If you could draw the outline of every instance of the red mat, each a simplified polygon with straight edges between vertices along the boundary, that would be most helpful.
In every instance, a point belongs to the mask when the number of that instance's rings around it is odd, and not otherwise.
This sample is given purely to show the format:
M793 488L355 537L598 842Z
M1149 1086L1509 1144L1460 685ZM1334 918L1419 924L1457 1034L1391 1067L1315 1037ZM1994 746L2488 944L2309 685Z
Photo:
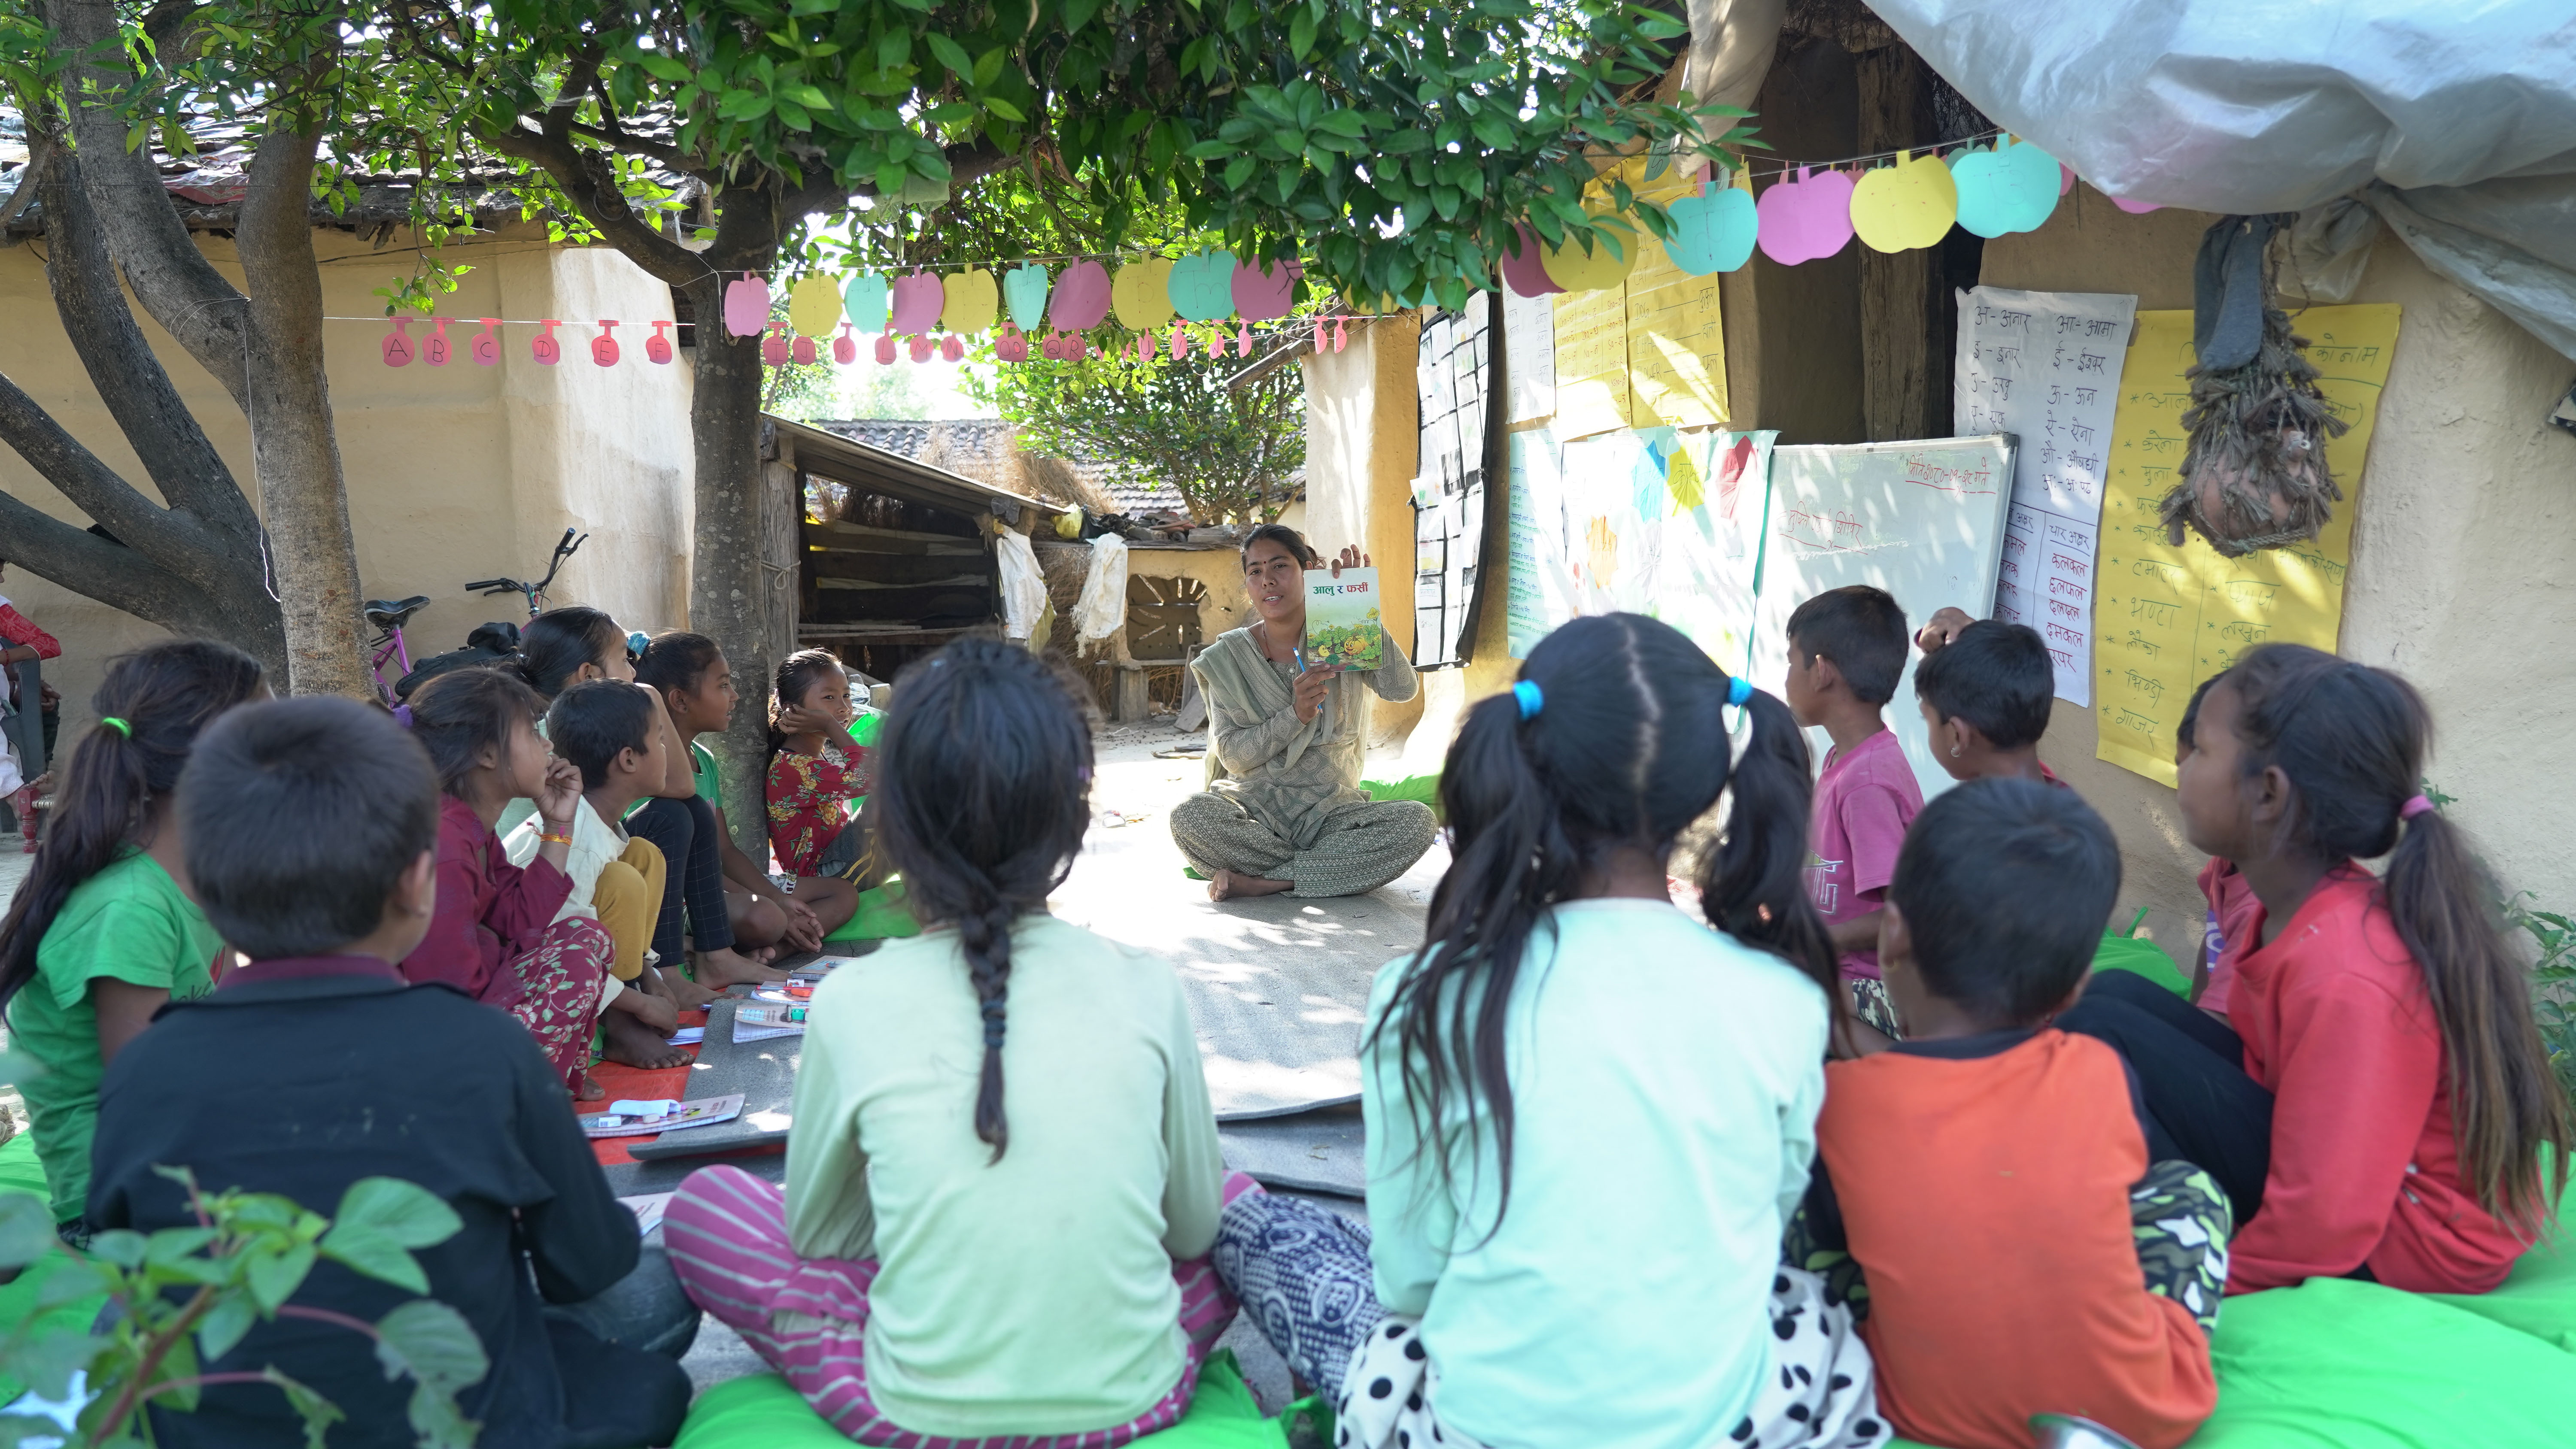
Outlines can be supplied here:
M606 1091L604 1101L622 1099L686 1099L691 1068L687 1065L657 1070L647 1070L601 1059L589 1068L590 1076ZM654 1136L596 1139L591 1144L599 1164L606 1166L636 1161L627 1150L632 1145L655 1140ZM705 1026L708 1014L699 1010L679 1012L678 1021L681 1026ZM697 1047L686 1046L679 1048L695 1059ZM597 1111L599 1104L583 1104L583 1110Z

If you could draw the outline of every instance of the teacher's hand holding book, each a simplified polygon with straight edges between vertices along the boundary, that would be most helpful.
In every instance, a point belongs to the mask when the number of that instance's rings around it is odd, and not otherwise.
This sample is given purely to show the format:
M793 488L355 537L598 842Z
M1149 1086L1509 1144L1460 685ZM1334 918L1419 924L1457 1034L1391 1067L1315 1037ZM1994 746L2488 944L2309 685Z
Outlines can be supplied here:
M1343 674L1344 666L1337 663L1312 665L1294 677L1292 707L1299 721L1315 720L1322 703L1328 696L1331 684Z

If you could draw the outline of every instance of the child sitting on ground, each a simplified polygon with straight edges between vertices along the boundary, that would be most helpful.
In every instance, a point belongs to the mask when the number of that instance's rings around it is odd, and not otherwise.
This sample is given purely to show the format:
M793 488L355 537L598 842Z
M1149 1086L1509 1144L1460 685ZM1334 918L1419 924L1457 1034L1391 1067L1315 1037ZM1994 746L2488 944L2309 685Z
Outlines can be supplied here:
M2231 1248L2230 1291L2293 1285L2312 1277L2363 1276L2409 1292L2482 1293L2496 1286L2550 1222L2569 1175L2570 1118L2533 1021L2525 969L2497 922L2496 889L2464 835L2419 792L2430 726L2420 695L2399 676L2294 644L2251 648L2208 687L2179 770L2178 809L2191 844L2236 866L2252 893L2225 1024L2146 981L2100 975L2059 1025L2103 1038L2129 1058L2154 1121L2228 1191L2241 1227ZM2384 879L2358 862L2386 856Z
M2204 866L2197 879L2206 903L2201 949L2192 974L2192 1003L2223 1023L2227 1016L2236 960L2244 954L2260 904L2233 861L2213 856ZM2176 754L2177 771L2192 752L2192 736L2200 708L2216 676L2198 684L2177 727Z
M542 701L523 681L499 669L465 669L433 679L410 699L412 733L429 753L441 784L436 915L420 946L399 963L403 976L416 983L438 982L516 1016L532 1033L570 1091L584 1101L603 1095L586 1071L594 1027L614 952L610 937L594 918L560 914L574 884L564 871L583 783L578 768L550 754L533 727ZM524 868L510 863L492 826L512 798L533 798L542 823L539 849Z
M1071 686L1029 651L997 639L965 639L916 666L889 717L878 801L884 845L930 930L839 966L815 991L796 1084L785 1191L730 1165L705 1168L685 1179L668 1207L664 1234L689 1296L743 1336L842 1433L866 1446L978 1440L1041 1449L1114 1444L1173 1425L1190 1402L1199 1367L1234 1313L1208 1262L1226 1181L1188 1002L1170 966L1050 916L1044 903L1069 872L1088 822L1091 740Z
M872 791L874 750L851 732L860 714L851 701L848 672L830 652L817 649L794 653L778 667L771 716L766 788L772 854L781 870L795 877L845 877L862 864L864 851L855 814Z
M547 711L548 739L554 754L580 770L584 800L574 811L563 866L571 886L556 919L589 913L610 936L613 952L601 1022L608 1059L649 1070L683 1065L689 1057L666 1040L676 1028L678 1004L652 961L648 944L661 908L667 865L652 842L630 838L619 822L631 805L662 784L669 768L669 750L651 691L635 684L602 680L572 686L561 693ZM545 842L545 827L533 819L504 838L504 853L513 866L525 869Z
M1879 963L1908 1035L1883 1054L1830 1064L1818 1135L1824 1166L1791 1239L1790 1262L1818 1268L1857 1309L1879 1370L1880 1402L1903 1435L1957 1449L2023 1449L2034 1412L2089 1417L2149 1449L2170 1449L2190 1436L2216 1403L2209 1346L2226 1280L2229 1207L2214 1181L2187 1161L2154 1160L2121 1059L2097 1041L2044 1026L2084 989L2091 956L2118 890L2121 859L2108 826L2074 794L2020 779L1968 782L1930 803L1908 833L1883 910Z
M1906 829L1923 805L1920 787L1898 741L1882 717L1906 664L1908 634L1903 612L1891 595L1868 585L1853 585L1821 593L1798 606L1787 623L1790 660L1784 695L1799 725L1825 728L1833 743L1815 787L1808 868L1808 892L1840 953L1840 972L1855 1015L1847 1025L1852 1044L1858 1051L1876 1050L1903 1034L1875 962L1878 915Z
M11 1045L43 1068L20 1083L57 1223L80 1237L101 1075L166 1003L208 992L221 940L186 891L187 875L173 802L181 772L201 731L223 713L267 693L259 664L238 650L210 641L170 641L113 659L92 702L101 722L76 746L63 772L63 789L43 847L0 924L0 1003Z
M713 641L699 634L670 632L655 637L637 667L638 679L661 692L678 738L685 744L695 773L693 798L655 800L630 823L630 829L660 841L686 841L686 923L701 952L710 955L728 945L748 952L782 945L796 951L819 950L826 934L848 921L856 908L856 892L849 882L829 877L795 879L793 892L781 888L729 836L717 759L697 738L726 729L739 697L730 666ZM679 920L667 914L660 930L676 937ZM701 973L710 984L720 984L702 958Z
M202 1189L271 1193L331 1214L354 1183L383 1176L415 1182L446 1203L460 1224L452 1237L416 1252L425 1295L321 1261L278 1314L222 1335L226 1350L187 1371L210 1376L188 1411L154 1405L150 1431L164 1449L303 1443L303 1417L271 1374L326 1398L345 1420L331 1429L333 1445L411 1445L410 1383L389 1375L365 1326L425 1297L456 1311L490 1363L456 1398L487 1449L671 1443L688 1402L691 1381L678 1364L697 1323L658 1252L641 1266L635 1217L614 1198L579 1127L562 1107L559 1075L518 1027L440 987L410 989L392 963L412 955L436 913L441 803L431 762L391 719L353 701L322 697L251 706L228 715L202 738L178 793L189 877L216 928L250 958L204 998L174 1005L114 1063L102 1090L91 1209L100 1227L148 1233L197 1225L185 1188L163 1174L184 1167Z
M1439 784L1456 860L1434 895L1425 946L1379 971L1361 1044L1370 1226L1361 1229L1311 1204L1248 1190L1227 1205L1216 1262L1293 1370L1337 1403L1342 1445L1365 1449L1506 1444L1532 1449L1866 1446L1886 1442L1867 1351L1812 1273L1779 1264L1778 1233L1805 1190L1835 999L1834 952L1799 880L1809 792L1807 745L1782 703L1728 677L1672 627L1634 614L1577 617L1535 646L1514 689L1475 704L1449 751ZM1704 925L1672 904L1665 864L1677 837L1724 795L1732 800L1727 829L1700 869ZM1751 718L1745 754L1730 759L1727 705Z
M2024 625L1985 619L1967 625L1936 648L1926 632L1925 653L1914 674L1914 687L1935 757L1953 779L2016 778L2049 784L2060 783L2038 758L2037 747L2049 723L2055 689L2054 669L2040 634Z

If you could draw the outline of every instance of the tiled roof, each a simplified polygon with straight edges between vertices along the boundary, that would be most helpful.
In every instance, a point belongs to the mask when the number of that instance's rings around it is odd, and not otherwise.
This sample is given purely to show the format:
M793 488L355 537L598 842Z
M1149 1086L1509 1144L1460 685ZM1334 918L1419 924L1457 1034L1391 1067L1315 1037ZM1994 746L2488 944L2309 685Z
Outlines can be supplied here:
M931 421L895 419L818 420L810 425L908 457L922 458L936 434L949 450L997 456L1017 440L1013 424L993 418ZM1081 485L1111 499L1118 513L1140 519L1159 512L1183 513L1187 508L1178 489L1167 482L1135 480L1096 457L1076 457L1063 460Z

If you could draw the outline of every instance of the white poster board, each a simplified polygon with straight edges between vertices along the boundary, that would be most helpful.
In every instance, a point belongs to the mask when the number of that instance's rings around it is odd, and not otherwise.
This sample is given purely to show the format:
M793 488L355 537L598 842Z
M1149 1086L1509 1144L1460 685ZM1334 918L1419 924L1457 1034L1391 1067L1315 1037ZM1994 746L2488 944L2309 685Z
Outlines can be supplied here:
M1772 449L1768 512L1749 678L1762 689L1782 693L1788 664L1786 621L1799 604L1823 591L1854 584L1872 584L1894 595L1913 630L1943 606L1957 606L1978 619L1989 616L2003 550L2015 457L2015 439L1998 434L1981 437L1850 445L1789 446ZM1908 641L1906 668L1885 711L1927 799L1953 783L1934 758L1913 692L1912 674L1919 655ZM1809 736L1819 765L1831 743L1819 728Z

